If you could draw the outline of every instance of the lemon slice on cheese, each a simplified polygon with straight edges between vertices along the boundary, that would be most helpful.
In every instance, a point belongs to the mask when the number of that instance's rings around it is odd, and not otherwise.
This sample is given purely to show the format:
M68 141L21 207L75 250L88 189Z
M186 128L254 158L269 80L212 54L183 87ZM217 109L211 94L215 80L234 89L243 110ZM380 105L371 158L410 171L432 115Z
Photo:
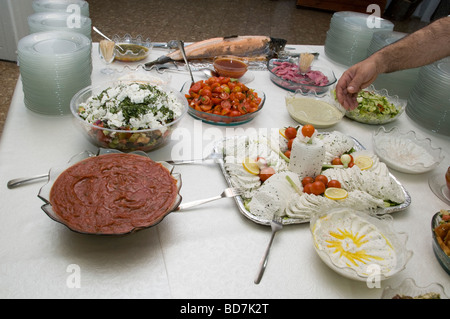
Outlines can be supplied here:
M260 171L260 169L258 163L252 159L248 157L246 158L245 158L242 164L245 170L251 174L254 175L258 175Z
M325 190L324 195L326 197L333 200L339 200L347 198L348 194L348 193L345 189L332 187L330 187Z
M361 170L365 170L371 168L373 165L373 160L371 157L363 155L359 155L361 156L357 156L354 160L354 164L358 166Z

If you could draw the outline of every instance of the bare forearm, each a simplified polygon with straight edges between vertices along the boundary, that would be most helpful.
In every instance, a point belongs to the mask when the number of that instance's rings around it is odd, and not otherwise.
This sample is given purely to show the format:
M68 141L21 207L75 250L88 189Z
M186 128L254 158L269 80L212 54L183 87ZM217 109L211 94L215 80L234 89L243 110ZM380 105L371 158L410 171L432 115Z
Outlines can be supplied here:
M418 31L409 35L393 44L385 47L368 58L376 63L377 67L378 73L387 73L405 69L413 68L423 66L443 58L450 55L450 17L446 17L438 20Z

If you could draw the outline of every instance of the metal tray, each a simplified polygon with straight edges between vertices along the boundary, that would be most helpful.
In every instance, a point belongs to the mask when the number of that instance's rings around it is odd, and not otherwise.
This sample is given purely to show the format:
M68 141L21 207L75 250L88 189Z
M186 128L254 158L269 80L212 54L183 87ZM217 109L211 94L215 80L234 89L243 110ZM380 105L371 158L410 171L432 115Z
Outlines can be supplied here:
M404 210L411 204L411 198L409 194L403 185L399 182L395 176L389 173L390 177L400 186L405 196L405 200L402 204L381 209L381 208L374 212L377 214L388 214ZM270 226L270 219L266 219L255 215L248 211L245 207L243 198L240 196L235 196L234 198L238 207L240 213L255 223L263 225ZM297 218L285 217L283 220L283 225L300 224L304 223L308 223L311 219L301 219ZM231 177L226 170L224 166L224 162L223 158L215 159L221 169L227 183L232 188ZM236 136L227 138L215 144L213 149L213 153L223 154L222 150L220 145L224 145L225 141L231 139L235 139L243 136ZM367 150L359 141L354 138L350 136L354 142L354 148L356 151Z

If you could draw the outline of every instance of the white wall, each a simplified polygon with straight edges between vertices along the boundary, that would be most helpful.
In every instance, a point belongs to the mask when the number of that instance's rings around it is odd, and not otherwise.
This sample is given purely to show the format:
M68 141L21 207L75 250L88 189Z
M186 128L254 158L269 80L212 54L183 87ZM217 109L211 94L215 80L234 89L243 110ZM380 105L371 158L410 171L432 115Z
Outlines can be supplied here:
M34 13L32 6L32 0L0 0L0 59L4 60L15 61L17 60L16 52L18 41L23 37L29 34L27 18L30 15Z

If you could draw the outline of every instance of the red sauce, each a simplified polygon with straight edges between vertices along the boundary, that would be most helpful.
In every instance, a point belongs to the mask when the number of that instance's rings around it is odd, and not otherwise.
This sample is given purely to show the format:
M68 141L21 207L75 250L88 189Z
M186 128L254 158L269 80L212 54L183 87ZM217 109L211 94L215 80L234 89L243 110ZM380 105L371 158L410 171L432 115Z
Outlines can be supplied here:
M57 179L52 187L50 195L50 202L54 211L64 222L71 229L79 232L101 234L120 234L127 233L136 228L148 227L160 221L169 211L176 199L178 191L175 180L164 166L151 160L147 157L134 154L118 153L120 154L107 154L86 159L66 169Z
M240 78L246 73L247 69L247 65L243 62L238 59L229 57L225 57L221 58L214 59L214 67L217 73L221 76L233 78Z

